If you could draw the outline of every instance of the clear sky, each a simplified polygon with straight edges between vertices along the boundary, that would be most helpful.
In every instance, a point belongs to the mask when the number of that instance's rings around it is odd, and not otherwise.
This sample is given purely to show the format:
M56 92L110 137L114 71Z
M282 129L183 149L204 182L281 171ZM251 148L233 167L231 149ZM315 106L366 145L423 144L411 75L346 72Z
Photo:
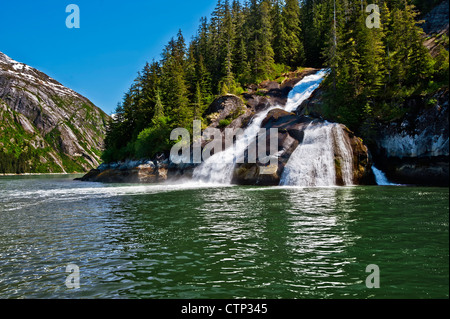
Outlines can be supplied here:
M181 28L188 43L195 34L202 16L209 17L215 6L216 0L90 0L23 0L19 1L2 1L0 8L0 51L17 61L27 64L47 74L58 81L88 98L108 114L112 113L124 94L147 61L151 62L154 57L158 61L163 48L172 37L176 35ZM65 26L68 14L65 9L68 4L77 4L80 9L80 29L69 29Z

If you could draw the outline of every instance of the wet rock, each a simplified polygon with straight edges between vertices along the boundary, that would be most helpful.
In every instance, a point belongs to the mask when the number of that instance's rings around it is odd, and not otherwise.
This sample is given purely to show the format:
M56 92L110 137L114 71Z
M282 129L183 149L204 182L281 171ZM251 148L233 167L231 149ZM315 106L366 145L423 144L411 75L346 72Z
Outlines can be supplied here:
M449 136L448 89L438 92L435 96L436 104L426 107L418 105L418 109L409 113L397 121L385 124L379 123L377 129L377 134L373 148L373 154L376 163L386 174L389 179L396 183L422 185L449 186Z
M278 128L278 160L277 165L273 166L260 163L248 163L248 158L245 159L245 164L237 164L232 182L243 185L261 185L272 186L279 185L285 167L293 153L304 140L305 130L311 123L320 123L320 120L287 112L281 109L274 109L268 113L267 117L262 121L262 127L266 129L274 128ZM353 151L353 181L355 185L370 184L375 184L373 173L371 169L372 163L370 152L361 139L357 137L349 130L345 126L341 125L346 138ZM341 168L337 167L337 176L336 185L344 185L342 178L339 173ZM268 133L266 143L266 149L268 150L270 146L270 136ZM336 156L336 165L339 165L339 158Z

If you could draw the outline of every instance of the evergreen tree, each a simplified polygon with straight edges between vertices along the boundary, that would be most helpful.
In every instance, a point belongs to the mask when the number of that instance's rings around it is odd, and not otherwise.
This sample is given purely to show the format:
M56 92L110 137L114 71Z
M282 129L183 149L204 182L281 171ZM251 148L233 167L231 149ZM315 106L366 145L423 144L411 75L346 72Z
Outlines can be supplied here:
M198 120L201 118L201 114L203 110L203 100L201 88L199 83L197 83L195 97L193 105L193 118L194 120Z
M213 87L212 88L214 92L218 92L219 88L219 84L225 75L223 66L224 66L227 39L226 38L226 30L224 26L226 8L223 0L218 0L216 7L211 16L209 27L208 45L207 64L211 74Z
M244 8L240 4L239 0L234 0L232 7L232 17L235 33L235 37L233 53L232 71L235 76L237 80L241 85L249 83L250 79L249 65L248 61L247 48L247 39L245 26L246 18L246 14Z
M285 26L286 38L282 40L286 41L285 42L283 50L281 52L281 60L286 64L292 67L296 67L301 65L304 61L304 51L303 44L300 39L301 34L300 21L300 9L298 0L286 0L286 3L282 12L281 16Z
M161 99L159 90L157 90L155 98L156 101L155 106L154 113L153 117L152 122L153 123L157 122L158 120L164 117L164 108Z
M192 113L189 104L188 94L189 94L185 79L185 72L184 68L185 64L185 41L180 30L177 37L177 40L172 39L166 47L163 53L161 81L162 97L163 103L169 112L174 127L189 127L189 123L192 123Z
M259 2L256 0L250 0L249 17L247 21L247 27L250 31L249 43L248 47L249 51L248 55L251 69L252 69L252 80L256 82L268 79L273 72L274 64L274 52L271 45L272 29L270 18L270 2L267 0L263 0Z
M288 40L288 35L286 31L286 26L284 22L282 15L282 9L281 0L275 0L274 3L272 12L273 30L273 39L272 44L274 52L274 59L276 63L286 63L286 47Z
M232 19L231 9L229 5L229 0L225 0L224 7L223 27L224 29L224 40L223 67L223 72L224 76L221 81L224 87L226 87L228 92L226 93L234 93L236 86L232 70L233 66L233 53L235 38L235 26Z

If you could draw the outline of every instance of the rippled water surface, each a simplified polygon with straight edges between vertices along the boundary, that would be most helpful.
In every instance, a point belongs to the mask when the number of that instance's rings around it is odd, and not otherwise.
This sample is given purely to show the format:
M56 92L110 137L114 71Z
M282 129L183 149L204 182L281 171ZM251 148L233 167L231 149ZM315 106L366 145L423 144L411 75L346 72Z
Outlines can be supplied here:
M74 176L43 177L0 177L0 298L345 298L449 298L449 188L377 187L321 188L298 188L224 187L198 184L166 185L109 185L71 181ZM79 265L81 289L69 290L65 285L67 264ZM371 264L379 265L381 289L367 289L366 284L366 267Z

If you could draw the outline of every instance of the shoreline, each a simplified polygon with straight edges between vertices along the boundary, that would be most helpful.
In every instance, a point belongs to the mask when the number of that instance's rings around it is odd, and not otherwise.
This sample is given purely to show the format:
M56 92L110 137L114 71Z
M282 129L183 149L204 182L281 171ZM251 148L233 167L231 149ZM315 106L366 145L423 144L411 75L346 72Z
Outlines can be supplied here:
M5 177L10 176L35 176L52 175L56 176L61 175L82 175L88 173L86 172L84 172L79 173L28 173L16 174L10 173L0 174L0 177L5 176Z

